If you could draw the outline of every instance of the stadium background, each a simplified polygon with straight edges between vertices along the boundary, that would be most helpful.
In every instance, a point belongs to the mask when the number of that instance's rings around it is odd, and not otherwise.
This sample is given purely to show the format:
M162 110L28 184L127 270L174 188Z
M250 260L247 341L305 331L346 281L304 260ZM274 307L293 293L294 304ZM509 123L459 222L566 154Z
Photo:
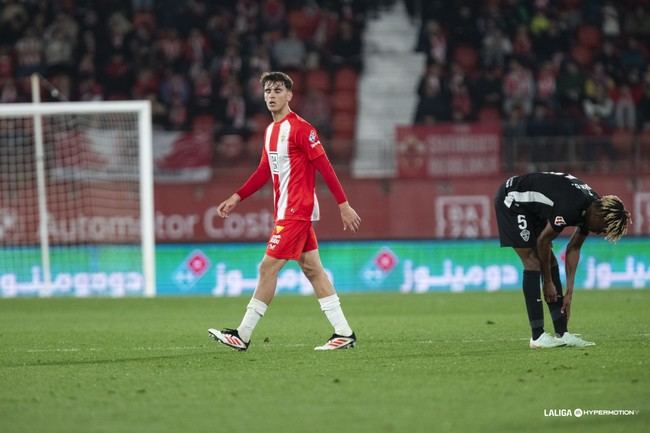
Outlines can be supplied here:
M0 431L20 433L333 432L643 432L650 423L648 284L650 280L650 77L648 72L650 4L647 0L449 0L101 0L0 0L0 104L31 101L28 76L35 71L44 77L42 99L53 102L149 99L153 106L158 297L142 298L138 207L120 207L135 195L114 182L100 194L116 208L91 206L99 193L92 179L71 189L58 188L55 169L49 192L53 287L44 288L38 266L36 196L26 173L34 164L30 124L0 120ZM351 201L363 218L361 233L342 232L337 210L324 184L318 186L324 218L317 227L324 264L342 295L342 304L360 342L353 351L313 352L332 330L312 296L278 296L257 329L247 353L225 350L206 337L206 327L236 326L251 292L271 221L271 191L267 187L245 202L225 221L215 217L214 207L237 187L258 163L261 131L270 119L262 103L257 75L268 69L287 70L296 81L294 109L316 125ZM616 245L590 238L584 245L571 316L571 329L598 343L595 347L528 350L528 325L520 289L520 264L511 250L499 248L491 206L495 190L507 176L534 170L566 171L584 178L597 192L619 194L633 214L632 232ZM50 169L70 154L85 154L96 170L110 173L119 157L103 167L112 150L87 147L65 130L48 148ZM279 276L279 293L306 294L311 289L292 262ZM554 245L561 261L567 237Z
M219 294L219 275L247 281L243 293L249 292L272 222L270 187L242 203L227 221L215 216L215 206L237 188L258 162L262 132L270 120L262 101L258 77L263 70L286 70L296 82L292 107L317 127L351 201L364 220L361 232L353 235L342 232L335 205L323 183L318 186L324 218L317 226L325 263L341 291L407 290L409 276L422 279L419 290L426 290L428 278L440 277L429 289L448 291L514 289L520 287L516 256L498 249L491 197L507 176L534 170L566 171L585 179L597 192L618 194L634 214L630 236L613 249L590 240L578 277L579 287L646 287L650 279L650 74L647 51L650 23L647 2L541 1L438 2L288 1L198 1L4 2L0 16L0 103L30 102L29 74L40 73L58 93L44 93L46 101L147 99L152 103L154 130L157 284L159 294ZM53 293L68 295L138 295L140 285L124 283L137 260L114 244L131 242L124 224L138 224L132 215L93 215L93 208L74 211L52 209L52 244L92 246L91 251L71 248L78 259L88 254L103 256L108 274L118 273L117 283L94 287L63 285ZM2 262L13 265L14 282L32 280L32 264L11 262L13 233L21 231L20 245L36 243L37 220L20 211L36 207L34 194L2 197ZM73 259L57 265L59 274L73 278L82 271ZM290 291L305 293L294 266L286 268ZM589 275L597 267L610 276L589 285ZM22 294L13 284L2 285L4 297Z

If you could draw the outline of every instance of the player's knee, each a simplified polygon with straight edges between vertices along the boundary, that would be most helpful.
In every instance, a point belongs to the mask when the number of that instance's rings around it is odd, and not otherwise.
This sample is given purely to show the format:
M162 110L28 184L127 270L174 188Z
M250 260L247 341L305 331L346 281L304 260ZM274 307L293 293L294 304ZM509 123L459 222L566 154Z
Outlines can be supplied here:
M539 259L535 256L528 256L530 257L526 257L522 258L523 266L524 266L524 270L529 271L540 271L541 269L541 265Z
M273 278L277 278L280 268L273 263L265 261L262 261L259 268L260 279Z
M319 277L323 271L321 266L313 264L306 263L302 263L301 268L304 274L307 278L307 279L311 281Z

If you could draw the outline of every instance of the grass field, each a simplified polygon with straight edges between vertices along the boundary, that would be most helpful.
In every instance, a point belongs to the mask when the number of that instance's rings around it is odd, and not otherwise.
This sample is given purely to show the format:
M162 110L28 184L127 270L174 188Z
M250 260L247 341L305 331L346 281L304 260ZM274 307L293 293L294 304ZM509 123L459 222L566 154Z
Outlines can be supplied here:
M257 328L249 353L234 352L207 339L207 327L237 326L248 299L242 298L69 299L0 299L0 433L108 432L473 432L637 432L650 431L650 290L637 291L577 292L574 302L571 329L599 343L590 349L530 350L523 298L520 293L429 294L423 295L378 294L342 296L344 309L360 340L357 349L316 354L312 348L329 337L330 328L313 297L279 296ZM593 415L558 417L545 416L545 410L573 409L631 409L639 412L629 416Z

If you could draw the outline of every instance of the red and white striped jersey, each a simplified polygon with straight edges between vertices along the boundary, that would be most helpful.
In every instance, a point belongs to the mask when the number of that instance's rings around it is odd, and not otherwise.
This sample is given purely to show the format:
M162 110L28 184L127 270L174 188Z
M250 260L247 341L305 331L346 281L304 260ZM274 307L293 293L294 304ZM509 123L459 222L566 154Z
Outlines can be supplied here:
M287 219L315 221L319 219L319 206L315 191L315 168L311 161L325 153L316 130L311 124L292 111L280 121L271 123L265 130L263 159L266 158L270 168L273 184L275 216L276 221Z

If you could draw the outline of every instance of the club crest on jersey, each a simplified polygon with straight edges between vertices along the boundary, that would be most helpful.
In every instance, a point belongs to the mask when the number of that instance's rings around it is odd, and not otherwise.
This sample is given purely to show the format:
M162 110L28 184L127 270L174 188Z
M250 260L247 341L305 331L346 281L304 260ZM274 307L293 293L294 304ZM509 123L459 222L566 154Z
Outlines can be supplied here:
M522 229L520 233L521 238L526 242L528 242L530 238L530 231L526 229Z
M566 225L566 223L563 217L561 216L556 216L554 222L555 225L558 226Z

